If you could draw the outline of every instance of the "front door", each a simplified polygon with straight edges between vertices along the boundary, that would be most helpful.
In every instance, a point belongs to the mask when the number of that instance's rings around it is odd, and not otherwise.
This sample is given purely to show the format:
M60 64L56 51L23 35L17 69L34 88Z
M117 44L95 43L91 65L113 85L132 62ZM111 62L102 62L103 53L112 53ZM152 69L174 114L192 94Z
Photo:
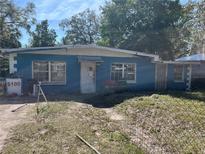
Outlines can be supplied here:
M96 63L94 62L81 62L81 93L85 93L83 94L90 93L95 93L96 91Z
M165 90L167 87L167 64L156 64L156 76L155 85L155 89L161 91L161 90Z

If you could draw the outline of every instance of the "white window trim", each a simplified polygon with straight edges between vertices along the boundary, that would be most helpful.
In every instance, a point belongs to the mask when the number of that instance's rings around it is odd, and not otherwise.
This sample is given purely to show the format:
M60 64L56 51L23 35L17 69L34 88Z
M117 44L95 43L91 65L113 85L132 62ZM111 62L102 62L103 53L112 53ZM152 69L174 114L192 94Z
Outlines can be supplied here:
M44 85L66 85L67 83L67 65L65 61L53 61L39 60L35 60L37 61L32 61L32 79L34 79L34 68L33 70L34 66L34 62L48 62L48 74L49 76L48 77L49 81L47 82L41 82L43 86ZM63 82L59 82L51 81L51 62L60 62L65 64L65 81Z
M115 64L119 64L123 65L123 70L122 68L123 73L122 76L124 76L124 65L129 64L131 64L135 66L135 70L134 75L135 73L135 79L133 80L126 80L125 79L126 83L131 84L135 84L136 82L136 72L137 70L136 63L124 63L118 62L120 63L116 62L115 63L111 63L110 72L110 80L112 80L112 65Z
M182 65L182 80L175 80L175 76L174 76L174 82L176 82L176 83L183 83L185 78L184 76L185 75L185 68L184 65ZM176 75L174 74L174 75ZM178 64L179 65L179 64ZM175 67L175 66L174 66ZM174 68L175 69L175 68Z

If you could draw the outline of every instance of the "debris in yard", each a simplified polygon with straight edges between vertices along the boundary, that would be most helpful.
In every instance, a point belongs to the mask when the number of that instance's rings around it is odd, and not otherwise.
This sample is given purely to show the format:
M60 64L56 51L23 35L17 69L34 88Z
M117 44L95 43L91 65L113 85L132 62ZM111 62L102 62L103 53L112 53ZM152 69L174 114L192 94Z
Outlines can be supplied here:
M38 88L38 94L37 101L38 103L41 95L42 95L45 101L48 102L46 97L41 87L41 82L39 82L38 86L37 84Z
M6 139L9 138L9 133L11 130L11 128L15 127L15 126L24 122L28 122L30 120L31 116L26 114L28 113L26 112L30 111L32 105L28 106L19 112L12 112L10 111L22 105L18 104L7 104L5 105L0 105L0 154L5 153L1 151L4 146L8 143ZM11 151L10 153L12 153ZM15 153L14 151L13 153Z
M143 97L140 97L135 100L143 101Z
M159 95L157 94L153 94L149 97L156 99L160 98L159 97Z
M133 144L129 138L125 137L123 132L121 129L121 121L111 120L104 110L91 107L81 103L67 102L52 102L48 104L46 103L41 103L39 107L40 111L39 115L36 115L35 110L35 106L29 113L32 117L30 122L20 125L13 129L7 142L3 149L3 154L20 153L33 153L35 150L35 153L54 153L58 154L62 153L101 153L128 153L143 154L142 150L138 148L138 145ZM83 141L76 136L76 132L81 136L95 148L99 151L96 152L91 148ZM19 114L22 114L22 112L15 112ZM121 132L118 134L112 132L114 132Z
M46 135L44 134L48 133L49 130L48 129L44 129L40 131L41 136L42 135Z
M39 110L39 106L40 96L42 95L44 99L46 102L47 103L48 102L46 97L41 87L41 82L39 82L37 86L38 88L38 92L37 101L37 105L36 103L37 107L36 109L37 115L38 115L40 111Z
M119 121L124 119L124 117L116 112L114 112L116 111L111 108L106 108L108 109L104 109L104 110L108 115L111 120L114 120Z
M77 137L88 146L92 149L98 154L102 154L100 152L91 145L79 135L77 133L76 135Z
M25 104L21 106L11 111L11 112L15 112L21 108L27 105L28 104Z

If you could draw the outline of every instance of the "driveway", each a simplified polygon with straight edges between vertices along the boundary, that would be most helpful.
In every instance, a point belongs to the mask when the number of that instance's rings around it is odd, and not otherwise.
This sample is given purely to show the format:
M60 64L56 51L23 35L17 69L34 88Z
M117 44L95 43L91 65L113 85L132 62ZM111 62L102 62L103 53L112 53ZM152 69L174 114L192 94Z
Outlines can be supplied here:
M0 104L0 151L1 151L3 146L5 142L5 140L8 136L8 134L12 127L16 126L18 124L23 123L27 121L31 120L30 116L28 116L27 111L31 109L31 105L27 105L19 109L15 112L12 112L12 110L16 109L24 104Z

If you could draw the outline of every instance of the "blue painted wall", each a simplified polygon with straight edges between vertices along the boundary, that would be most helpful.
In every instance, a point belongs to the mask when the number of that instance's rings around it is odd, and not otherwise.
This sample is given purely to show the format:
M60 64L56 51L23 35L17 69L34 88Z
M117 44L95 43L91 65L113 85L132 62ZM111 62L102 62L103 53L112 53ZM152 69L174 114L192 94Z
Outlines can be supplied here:
M59 61L64 61L66 62L67 70L67 81L66 85L44 85L42 86L45 92L48 93L80 93L80 63L79 65L77 56L71 56L49 55L26 54L18 54L17 57L17 73L23 80L23 88L24 92L27 91L28 87L28 81L33 78L32 77L32 61L40 60ZM105 84L104 84L106 80L110 80L111 76L110 75L111 68L111 64L116 62L123 63L136 63L136 83L127 85L128 89L133 90L154 90L155 86L155 64L151 63L149 58L143 57L130 58L108 57L101 57L104 62L99 65L97 65L96 70L96 88L97 92L100 92L105 90Z
M28 89L28 81L32 79L32 61L42 60L49 61L62 61L66 62L66 68L67 74L66 85L44 85L42 86L45 92L50 94L55 93L65 93L63 94L72 93L80 93L80 64L78 61L78 56L52 55L48 55L26 54L17 54L17 75L22 78L23 82L23 90L25 93ZM101 57L104 62L99 65L97 65L96 70L96 88L97 92L103 92L105 89L105 81L111 79L111 64L119 62L120 63L136 63L136 83L128 84L127 88L131 90L155 90L155 64L151 62L149 58L143 57L130 58L108 57ZM184 78L184 82L174 82L174 65L169 63L168 67L167 90L186 90L187 72L187 67L185 66Z
M174 64L169 64L168 67L167 83L167 89L170 90L186 90L187 76L187 72L188 70L187 65L184 65L184 81L182 82L175 82L174 79Z
M42 86L45 91L45 92L50 93L75 93L80 92L80 66L78 62L78 60L76 56L62 56L50 55L46 55L26 54L18 54L17 57L17 70L18 74L23 80L23 88L24 92L28 87L27 86L28 80L32 79L32 61L40 60L58 61L62 61L66 62L66 69L67 74L66 85L44 85Z
M102 57L103 61L104 61L101 65L97 66L97 79L96 77L97 83L97 91L100 91L104 89L104 82L111 79L111 67L112 63L118 63L116 62L123 63L136 63L136 83L128 84L127 85L128 89L133 90L154 90L155 86L155 64L151 63L150 60L150 59L138 57L139 58L121 58L111 57L113 58L107 57Z

